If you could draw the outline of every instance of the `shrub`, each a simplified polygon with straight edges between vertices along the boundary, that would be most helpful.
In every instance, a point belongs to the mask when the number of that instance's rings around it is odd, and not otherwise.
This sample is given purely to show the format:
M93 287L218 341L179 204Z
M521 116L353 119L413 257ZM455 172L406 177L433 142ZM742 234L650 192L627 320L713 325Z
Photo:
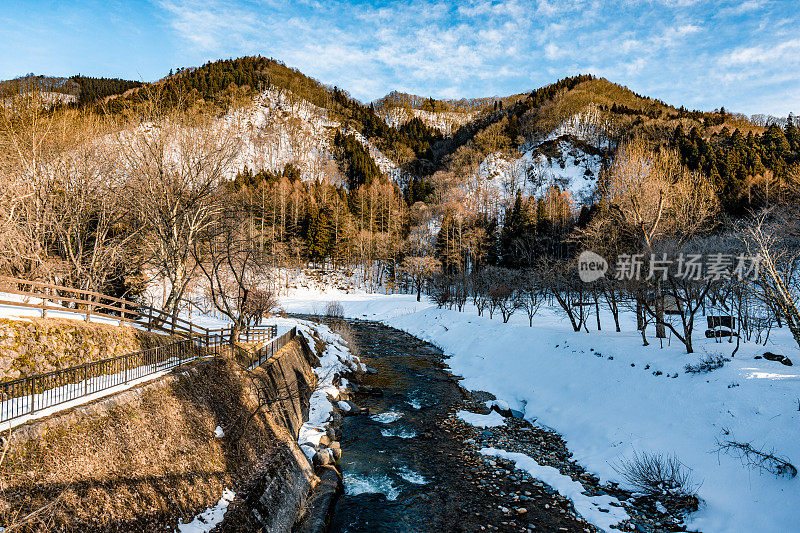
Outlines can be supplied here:
M786 458L780 457L773 451L767 451L755 448L749 443L743 443L731 440L718 443L718 452L724 452L736 456L747 466L751 468L756 468L774 475L778 477L787 477L792 478L797 475L797 468Z
M727 359L719 354L707 354L701 361L695 364L687 364L684 368L686 373L706 373L723 367Z
M327 303L325 313L326 317L335 320L340 320L344 319L344 310L343 306L340 302L336 301L331 301Z
M617 465L612 465L615 471L619 474L633 487L638 491L650 496L661 498L665 504L674 506L687 498L695 499L698 486L692 479L691 470L684 466L675 455L640 453L634 452L633 457L629 459L621 459Z

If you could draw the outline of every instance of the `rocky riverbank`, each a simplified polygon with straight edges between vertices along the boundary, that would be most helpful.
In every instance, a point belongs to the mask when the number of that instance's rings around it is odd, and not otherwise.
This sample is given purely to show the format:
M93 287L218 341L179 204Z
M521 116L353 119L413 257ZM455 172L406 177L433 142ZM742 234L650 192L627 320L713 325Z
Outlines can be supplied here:
M337 399L336 421L341 423L342 470L346 490L335 510L331 531L509 531L522 532L545 531L589 532L601 530L583 516L608 512L610 524L621 518L620 530L646 532L686 531L679 509L668 509L654 499L601 483L572 460L567 445L558 434L529 423L484 392L463 390L446 366L446 359L437 348L397 330L374 323L356 321L352 323L362 362L375 368L375 372L349 376L348 396ZM518 466L513 460L491 454L506 454L510 457L528 457L541 468L550 467L556 485L571 484L573 492L566 495ZM475 427L456 415L465 411L484 415L490 413L492 405L504 415L493 427Z

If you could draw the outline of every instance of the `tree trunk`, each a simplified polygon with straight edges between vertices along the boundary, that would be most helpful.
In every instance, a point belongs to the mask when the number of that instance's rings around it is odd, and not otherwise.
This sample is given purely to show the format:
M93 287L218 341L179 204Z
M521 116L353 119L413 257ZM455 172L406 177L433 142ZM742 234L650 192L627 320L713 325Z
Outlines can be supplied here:
M645 324L643 314L643 310L642 306L641 301L637 299L636 306L637 330L642 330L645 328Z
M666 338L666 330L664 322L664 297L662 293L660 280L658 280L656 287L656 337L661 339Z

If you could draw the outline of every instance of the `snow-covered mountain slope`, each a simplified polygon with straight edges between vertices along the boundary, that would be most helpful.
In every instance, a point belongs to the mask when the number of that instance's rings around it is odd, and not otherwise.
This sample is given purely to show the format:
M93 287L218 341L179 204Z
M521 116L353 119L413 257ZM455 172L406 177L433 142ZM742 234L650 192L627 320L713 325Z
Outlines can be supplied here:
M427 126L436 128L446 135L453 133L457 129L470 121L475 117L475 113L447 111L433 112L418 109L402 107L388 107L377 111L378 115L385 120L387 124L393 127L398 127L414 118L420 118Z
M241 147L233 166L239 171L246 165L249 169L279 171L287 164L291 163L299 169L304 180L331 178L337 175L332 148L332 138L337 129L355 136L369 152L377 165L390 179L400 180L401 169L365 137L356 131L343 128L339 122L330 118L327 111L293 95L289 92L271 89L263 92L255 99L252 105L229 113L224 120L241 130Z
M473 174L459 186L461 196L458 200L477 209L489 209L499 215L514 199L517 189L527 196L541 196L552 186L569 193L577 208L588 202L595 191L602 160L600 152L588 144L570 135L563 136L545 141L514 155L496 151L488 155Z
M564 191L569 191L577 203L584 203L595 192L597 176L601 168L602 159L599 152L591 146L569 135L564 135L553 140L542 143L523 154L532 162L528 169L527 175L529 186L539 191L553 185Z
M401 172L398 166L360 133L342 127L338 121L330 118L327 111L285 90L269 89L256 96L251 103L233 109L211 123L209 131L220 136L232 139L235 144L235 152L225 173L226 178L232 179L246 167L255 172L263 170L280 173L288 163L299 169L302 180L326 179L336 183L343 179L340 175L333 151L333 136L337 130L354 135L367 149L380 169L392 179L399 180ZM167 141L174 163L178 162L181 142L178 138L187 133L181 126L146 123L117 134L117 142L130 144L138 134L153 135L165 128L172 129L171 139Z
M44 108L51 108L56 105L61 104L68 104L77 102L77 96L70 94L46 91L40 91L37 97L40 105ZM6 106L10 106L12 102L10 98L0 98L0 105Z
M328 118L327 111L287 92L270 89L263 92L255 98L252 105L237 109L225 116L222 120L240 131L240 148L233 165L236 171L246 167L257 171L261 170L280 171L287 164L294 164L300 171L303 179L313 180L331 172L333 161L331 146L331 137L339 123Z
M368 151L378 167L381 171L395 181L400 182L402 172L395 162L386 156L372 143L365 137L356 131L348 131L347 133L353 134L355 138L361 142Z
M542 196L551 186L569 194L576 209L590 202L597 188L597 178L602 166L602 154L612 152L606 120L596 105L590 104L563 121L541 140L532 139L517 153L494 152L485 157L476 171L461 183L454 199L480 209L495 207L494 212L499 215L514 199L517 189L527 196Z

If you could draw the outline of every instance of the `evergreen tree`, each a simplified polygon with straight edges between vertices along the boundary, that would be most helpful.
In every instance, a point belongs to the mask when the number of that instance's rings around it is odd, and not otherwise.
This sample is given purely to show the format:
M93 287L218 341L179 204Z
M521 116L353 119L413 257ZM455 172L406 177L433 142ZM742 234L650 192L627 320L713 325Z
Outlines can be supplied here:
M323 262L330 256L332 243L331 226L331 213L329 207L324 207L311 215L307 235L306 246L308 255L311 260L315 262Z

